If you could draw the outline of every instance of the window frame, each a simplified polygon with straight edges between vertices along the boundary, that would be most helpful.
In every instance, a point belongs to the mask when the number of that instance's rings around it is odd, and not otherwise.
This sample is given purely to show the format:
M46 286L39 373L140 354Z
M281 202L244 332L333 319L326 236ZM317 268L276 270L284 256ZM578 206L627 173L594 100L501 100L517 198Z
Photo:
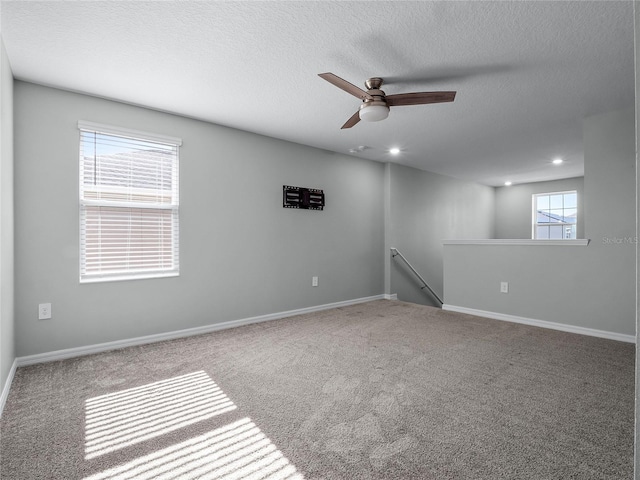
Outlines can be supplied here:
M565 191L542 192L532 194L532 234L531 238L534 240L542 240L540 241L551 240L558 241L573 240L577 239L578 215L578 190L567 190ZM538 223L537 218L538 214L537 205L537 201L538 197L557 195L564 195L567 194L576 194L576 204L575 208L576 212L576 223L561 222L545 224ZM549 225L567 227L565 226L575 227L576 231L576 238L566 238L542 239L537 237L537 227L540 226L551 226ZM572 209L574 207L566 208L563 205L562 210Z
M179 184L180 150L182 139L174 137L114 126L78 120L78 169L79 245L79 280L81 284L104 282L173 277L179 276ZM124 142L131 140L137 142L157 144L175 149L171 165L171 192L169 202L165 204L151 203L129 199L123 200L108 200L87 198L83 195L87 190L84 177L85 159L83 155L83 132L119 137ZM171 239L170 251L171 267L164 267L159 265L155 268L127 268L113 272L103 271L96 273L87 272L86 264L87 254L87 215L93 207L119 209L121 213L134 217L138 213L141 219L145 213L153 214L162 210L170 210L171 214L166 216L170 222L169 235ZM110 191L117 193L126 192L134 197L137 189L129 187L110 187L102 185L98 190L102 192ZM163 222L163 217L157 217Z

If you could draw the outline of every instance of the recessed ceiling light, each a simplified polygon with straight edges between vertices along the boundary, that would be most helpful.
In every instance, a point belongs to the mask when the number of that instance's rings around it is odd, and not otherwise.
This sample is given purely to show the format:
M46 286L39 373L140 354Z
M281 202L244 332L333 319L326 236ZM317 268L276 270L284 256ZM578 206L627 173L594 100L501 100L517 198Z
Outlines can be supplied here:
M506 186L511 186L512 184L512 182L511 181L507 181L503 184Z
M555 165L559 165L563 163L563 160L561 158L557 158L552 161L552 163Z
M389 149L389 153L393 155L398 155L400 153L400 149L396 147Z

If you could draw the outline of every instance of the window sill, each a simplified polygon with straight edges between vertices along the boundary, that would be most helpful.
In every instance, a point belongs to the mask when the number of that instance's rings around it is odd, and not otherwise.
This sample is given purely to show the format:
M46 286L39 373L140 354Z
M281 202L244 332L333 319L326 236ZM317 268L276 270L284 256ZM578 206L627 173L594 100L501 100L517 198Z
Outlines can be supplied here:
M81 284L86 284L108 282L120 281L165 278L179 276L179 272L175 271L170 272L164 272L144 273L114 276L100 276L81 278L80 281Z
M486 245L519 246L588 246L590 239L551 240L518 239L473 239L471 240L444 240L443 245Z

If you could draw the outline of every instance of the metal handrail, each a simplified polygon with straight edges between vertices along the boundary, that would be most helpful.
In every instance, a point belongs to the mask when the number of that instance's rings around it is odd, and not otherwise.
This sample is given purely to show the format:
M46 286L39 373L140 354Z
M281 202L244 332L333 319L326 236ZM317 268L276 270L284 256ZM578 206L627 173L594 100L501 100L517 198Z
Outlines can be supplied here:
M393 257L399 256L406 264L411 270L420 280L423 284L422 289L427 288L429 291L439 302L442 306L444 304L443 300L439 297L423 278L408 261L397 248L390 248Z

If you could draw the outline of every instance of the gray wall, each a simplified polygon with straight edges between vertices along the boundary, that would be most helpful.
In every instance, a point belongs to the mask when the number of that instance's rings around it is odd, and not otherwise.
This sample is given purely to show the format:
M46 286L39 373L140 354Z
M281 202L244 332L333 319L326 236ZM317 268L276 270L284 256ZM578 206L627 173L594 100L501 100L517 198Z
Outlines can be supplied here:
M608 321L624 323L626 333L635 334L635 309L636 286L635 282L636 244L636 188L635 111L632 107L625 110L607 113L585 118L584 126L585 175L584 179L585 225L585 237L592 239L589 247L591 266L590 274L598 278L600 295L611 305ZM594 296L599 293L592 291Z
M16 81L15 86L15 130L16 342L16 355L21 356L228 321L277 312L382 294L384 287L383 251L384 245L383 197L384 165L146 109ZM184 139L180 154L180 276L175 278L84 284L78 282L78 119L174 136ZM282 209L282 184L322 188L326 195L326 208L323 212ZM37 304L51 301L53 318L44 322L37 319ZM319 287L311 287L311 276L319 275Z
M494 188L481 185L400 165L389 164L386 170L389 201L387 216L387 250L392 247L398 248L441 298L443 290L442 240L449 239L494 238ZM397 257L389 262L389 293L397 293L400 300L431 305L439 305L426 291L420 289L420 283Z
M608 269L605 259L595 254L592 247L495 245L447 245L444 252L445 272L445 303L449 305L575 326L628 335L635 335L633 291L630 296L628 286L618 282L615 273ZM509 281L509 294L503 294L498 291L502 281Z
M578 177L552 181L529 183L496 188L496 207L495 212L496 218L495 222L496 232L495 238L504 239L532 239L532 195L542 193L576 190L578 195L577 238L584 238L584 177Z
M13 77L3 42L0 38L0 392L4 386L15 357L14 344L14 216L13 155Z
M585 235L597 246L611 244L606 241L615 238L629 238L635 236L635 127L634 108L602 114L586 118L584 124L585 175L584 179L585 227ZM632 253L635 249L635 243L624 242L619 248L607 249L608 255L624 251L626 255L623 260L633 263Z
M635 140L634 109L599 114L584 120L585 175L584 184L585 235L592 240L588 247L550 246L486 246L450 245L445 247L445 304L579 326L630 335L635 335L635 218ZM500 281L509 281L510 292L504 295L499 292Z

